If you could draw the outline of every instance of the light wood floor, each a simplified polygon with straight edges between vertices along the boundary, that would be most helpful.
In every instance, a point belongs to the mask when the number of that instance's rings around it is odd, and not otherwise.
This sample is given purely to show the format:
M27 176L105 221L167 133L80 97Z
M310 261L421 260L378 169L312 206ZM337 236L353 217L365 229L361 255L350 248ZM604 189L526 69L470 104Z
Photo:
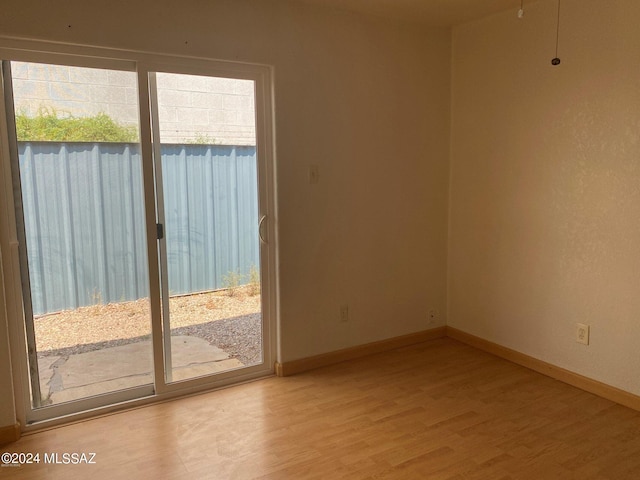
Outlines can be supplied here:
M446 338L286 378L271 378L227 389L101 418L23 437L18 443L0 448L4 451L41 452L96 452L96 466L35 465L0 469L0 478L29 479L244 479L259 478L284 479L396 478L419 479L541 479L640 479L640 413L620 406Z

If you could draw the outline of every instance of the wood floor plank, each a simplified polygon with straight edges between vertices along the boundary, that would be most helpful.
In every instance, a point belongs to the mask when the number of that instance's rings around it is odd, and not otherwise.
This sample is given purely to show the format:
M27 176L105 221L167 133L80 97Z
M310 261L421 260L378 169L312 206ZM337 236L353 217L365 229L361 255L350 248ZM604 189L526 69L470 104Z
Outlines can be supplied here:
M270 378L222 390L142 408L26 436L1 451L44 453L96 452L96 465L29 465L0 468L0 478L25 479L77 479L152 478L175 479L382 479L427 478L437 480L538 480L543 479L620 480L640 478L640 413L452 340L447 337L283 378Z

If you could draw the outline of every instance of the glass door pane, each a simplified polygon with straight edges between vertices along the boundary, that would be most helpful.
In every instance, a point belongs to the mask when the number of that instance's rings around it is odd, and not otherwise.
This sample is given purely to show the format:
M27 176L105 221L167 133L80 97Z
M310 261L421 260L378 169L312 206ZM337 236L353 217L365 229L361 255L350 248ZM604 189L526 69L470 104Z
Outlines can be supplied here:
M151 73L150 83L157 95L154 135L161 140L155 147L155 156L162 158L156 169L160 219L164 218L164 236L160 255L163 262L163 321L165 336L166 382L178 381L263 364L263 349L258 222L258 175L257 171L254 81L172 73Z
M149 290L138 116L137 75L133 72L31 63L11 62L19 166L20 194L16 200L18 223L23 223L21 245L26 244L22 274L25 286L26 331L29 350L33 407L53 405L153 383Z

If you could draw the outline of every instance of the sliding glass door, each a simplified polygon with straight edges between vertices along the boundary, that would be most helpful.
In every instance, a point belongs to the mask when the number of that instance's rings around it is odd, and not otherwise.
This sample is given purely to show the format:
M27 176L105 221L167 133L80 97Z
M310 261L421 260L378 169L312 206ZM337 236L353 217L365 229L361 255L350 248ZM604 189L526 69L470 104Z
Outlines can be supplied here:
M258 201L255 113L255 82L251 80L159 72L150 74L152 117L156 164L156 185L159 202L159 218L165 233L160 241L163 312L164 341L166 382L173 382L263 364L263 354Z
M15 137L13 167L16 213L21 251L21 260L32 408L53 405L152 384L151 324L143 197L142 167L138 136L137 80L134 72L23 62L5 62L5 90L14 108L8 114Z
M24 318L14 346L26 371L21 391L28 404L27 423L146 397L151 398L223 384L270 373L273 361L273 326L270 314L272 248L267 244L269 195L268 71L205 63L194 68L130 62L110 62L104 67L94 58L87 67L75 57L73 62L3 61L3 89L11 172Z

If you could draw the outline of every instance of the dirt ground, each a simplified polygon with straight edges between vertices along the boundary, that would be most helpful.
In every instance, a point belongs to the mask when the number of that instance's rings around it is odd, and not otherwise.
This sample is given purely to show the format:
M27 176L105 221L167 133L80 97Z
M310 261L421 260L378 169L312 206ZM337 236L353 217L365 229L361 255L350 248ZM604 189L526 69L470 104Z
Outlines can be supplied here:
M61 349L78 345L112 341L149 335L151 331L150 306L148 297L134 301L90 306L36 317L34 321L37 351L42 352ZM170 309L171 329L195 326L206 323L258 313L261 309L260 294L250 286L236 287L232 292L226 290L174 297L170 297Z

